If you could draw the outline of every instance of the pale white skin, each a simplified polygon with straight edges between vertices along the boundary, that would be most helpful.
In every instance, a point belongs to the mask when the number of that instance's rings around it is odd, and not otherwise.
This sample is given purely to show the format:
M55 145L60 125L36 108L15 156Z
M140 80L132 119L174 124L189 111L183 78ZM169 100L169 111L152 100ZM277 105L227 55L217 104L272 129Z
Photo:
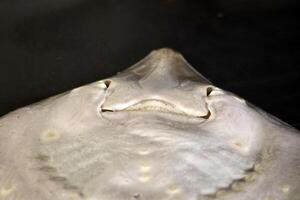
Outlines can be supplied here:
M270 200L299 199L300 163L300 137L298 131L247 103L241 98L214 86L191 67L181 55L169 49L162 49L153 52L137 64L116 76L87 85L13 112L0 119L0 199L11 200L174 200L200 200L204 199L229 200Z

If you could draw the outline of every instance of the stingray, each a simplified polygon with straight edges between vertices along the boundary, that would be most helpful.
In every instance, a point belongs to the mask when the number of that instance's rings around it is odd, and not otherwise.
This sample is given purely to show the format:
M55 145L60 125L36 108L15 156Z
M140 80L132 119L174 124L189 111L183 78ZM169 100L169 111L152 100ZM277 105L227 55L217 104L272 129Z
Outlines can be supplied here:
M0 118L0 200L7 200L292 200L300 199L300 136L299 131L271 115L252 105L239 96L221 89L213 84L189 65L182 55L170 49L161 49L152 52L136 64L116 75L75 89L14 111Z

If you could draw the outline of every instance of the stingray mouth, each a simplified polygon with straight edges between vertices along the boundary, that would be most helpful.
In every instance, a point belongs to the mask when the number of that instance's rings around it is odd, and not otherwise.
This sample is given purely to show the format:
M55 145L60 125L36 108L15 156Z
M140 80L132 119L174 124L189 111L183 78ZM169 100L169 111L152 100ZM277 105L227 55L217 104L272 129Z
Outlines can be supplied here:
M150 99L148 100L143 100L134 104L128 106L122 109L114 109L103 107L101 109L102 112L153 112L170 114L179 115L185 116L202 118L207 119L209 118L211 114L209 110L208 111L205 115L197 115L189 113L186 112L181 109L180 109L171 103L162 100Z

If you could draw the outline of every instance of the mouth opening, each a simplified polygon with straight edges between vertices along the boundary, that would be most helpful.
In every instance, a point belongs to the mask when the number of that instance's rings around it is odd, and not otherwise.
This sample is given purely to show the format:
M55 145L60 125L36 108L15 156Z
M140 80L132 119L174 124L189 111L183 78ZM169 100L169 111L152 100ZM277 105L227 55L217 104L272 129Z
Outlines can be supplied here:
M207 119L211 116L211 112L207 109L208 110L206 114L204 115L197 115L189 113L187 113L174 105L168 102L161 100L153 100L149 99L151 100L143 100L139 102L129 106L122 109L115 109L103 107L101 109L102 112L140 112L138 111L147 112L152 112L165 113L178 115L194 117L200 118Z

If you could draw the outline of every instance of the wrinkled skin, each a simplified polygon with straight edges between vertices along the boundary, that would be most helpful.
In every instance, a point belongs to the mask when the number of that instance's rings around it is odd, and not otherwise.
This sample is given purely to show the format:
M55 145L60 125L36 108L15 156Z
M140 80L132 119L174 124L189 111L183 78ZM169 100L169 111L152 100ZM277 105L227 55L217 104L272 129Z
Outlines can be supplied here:
M298 131L277 119L250 105L239 97L214 86L187 63L181 55L169 49L162 49L153 52L141 61L118 75L70 91L30 106L24 107L1 118L0 123L0 199L11 200L164 200L200 200L204 199L229 200L299 200L300 162L300 136Z

